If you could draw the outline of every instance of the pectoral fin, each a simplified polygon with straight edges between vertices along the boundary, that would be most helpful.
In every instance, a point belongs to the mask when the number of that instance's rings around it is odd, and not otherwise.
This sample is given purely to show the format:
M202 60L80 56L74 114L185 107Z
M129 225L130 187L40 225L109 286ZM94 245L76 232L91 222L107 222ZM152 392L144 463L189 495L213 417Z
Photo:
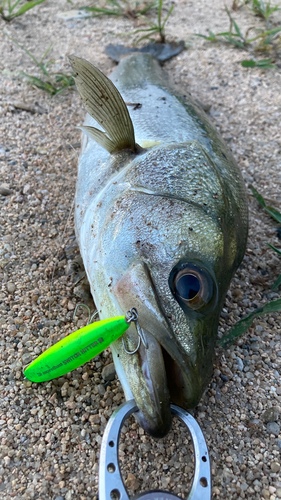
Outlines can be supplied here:
M86 60L73 56L68 57L76 74L76 83L78 91L88 112L106 132L103 132L93 127L81 127L88 136L92 138L108 151L114 153L127 149L135 152L136 148L133 125L126 105L118 90L110 80L99 70Z

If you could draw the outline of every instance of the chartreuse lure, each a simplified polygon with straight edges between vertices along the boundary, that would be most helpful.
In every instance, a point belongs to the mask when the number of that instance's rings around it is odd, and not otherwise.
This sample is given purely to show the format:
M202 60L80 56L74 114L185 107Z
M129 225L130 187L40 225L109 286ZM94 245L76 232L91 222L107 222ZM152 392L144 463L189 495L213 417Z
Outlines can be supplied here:
M26 378L33 382L41 382L48 381L61 376L79 367L99 354L109 346L113 342L123 335L123 334L129 327L131 321L135 321L134 315L130 316L126 315L95 322L84 327L74 332L48 349L38 357L23 371Z

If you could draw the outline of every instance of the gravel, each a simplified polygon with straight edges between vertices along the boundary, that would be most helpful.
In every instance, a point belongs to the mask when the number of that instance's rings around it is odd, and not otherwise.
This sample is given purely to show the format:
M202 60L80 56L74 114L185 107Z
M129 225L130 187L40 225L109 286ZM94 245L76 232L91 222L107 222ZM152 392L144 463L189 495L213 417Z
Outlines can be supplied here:
M19 42L39 59L52 42L52 71L69 71L66 54L74 53L91 61L108 75L115 65L103 52L107 43L133 43L135 37L131 35L123 39L117 34L133 32L141 23L127 18L60 19L57 14L75 8L79 1L49 0L8 24L1 20L0 136L4 138L0 145L0 432L0 497L4 500L97 500L99 450L104 429L111 414L125 399L117 377L105 379L105 372L113 361L109 349L86 365L63 377L43 384L34 384L24 379L22 371L23 366L57 341L87 323L87 312L80 308L73 318L75 306L83 299L94 310L80 264L72 217L80 134L76 127L82 124L85 112L74 89L52 98L44 92L29 86L11 73L20 68L27 73L39 75L32 62L3 32ZM213 498L234 500L249 499L281 500L280 460L281 438L279 421L281 410L280 376L281 372L281 316L278 312L256 319L243 338L227 350L217 350L213 378L194 414L206 437L212 462ZM222 1L199 0L195 3L178 0L167 26L168 39L185 39L191 48L165 64L166 71L178 87L210 106L210 117L228 143L239 163L247 186L251 183L265 196L266 202L281 210L280 70L242 69L240 62L249 54L227 45L209 44L191 34L224 31L230 26ZM181 422L175 419L170 433L162 441L149 438L132 417L126 423L120 436L120 461L124 480L130 495L150 489L163 488L186 499L194 468L190 438ZM249 188L250 230L246 254L227 294L220 321L219 336L223 336L239 319L269 301L280 297L280 290L272 291L271 287L281 271L281 260L266 244L281 248L276 225L259 207ZM244 7L233 13L243 33L250 26L262 27L264 23ZM272 19L281 24L281 12L275 12Z

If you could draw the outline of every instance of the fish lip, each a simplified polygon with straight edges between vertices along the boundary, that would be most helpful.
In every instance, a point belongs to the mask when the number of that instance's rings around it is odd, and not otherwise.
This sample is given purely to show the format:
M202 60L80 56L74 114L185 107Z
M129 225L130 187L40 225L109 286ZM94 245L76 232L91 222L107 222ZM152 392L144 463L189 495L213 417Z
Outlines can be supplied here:
M204 391L206 385L207 373L205 373L204 380L201 374L199 372L201 367L196 367L196 364L191 361L190 356L186 353L181 345L176 338L169 319L165 311L161 307L161 312L166 324L166 329L168 334L168 338L158 338L154 333L150 332L150 333L160 345L163 355L167 381L171 402L180 406L186 409L190 409L195 408L198 404ZM175 388L179 391L184 391L185 395L178 393L180 392L175 393ZM180 383L185 384L179 388ZM210 364L211 368L210 373L212 370L212 364Z

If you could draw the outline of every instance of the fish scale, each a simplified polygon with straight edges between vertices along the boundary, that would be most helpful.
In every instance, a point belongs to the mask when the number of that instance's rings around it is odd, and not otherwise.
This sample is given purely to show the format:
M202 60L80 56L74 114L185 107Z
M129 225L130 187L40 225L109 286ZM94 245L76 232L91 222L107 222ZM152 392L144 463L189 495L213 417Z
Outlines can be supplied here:
M87 62L73 57L73 67L77 74L78 89L88 112L83 129L85 133L78 169L75 216L76 233L93 297L101 319L120 315L133 307L137 308L141 327L145 337L147 348L142 347L132 356L127 353L120 338L111 345L115 366L127 399L134 399L139 409L137 417L145 430L153 436L166 435L171 422L170 401L186 409L196 406L211 378L215 346L220 314L231 279L243 257L246 245L248 220L246 191L240 171L231 153L215 128L204 113L188 95L184 96L169 83L167 76L157 62L149 54L134 54L122 60L110 77L120 94L106 77ZM129 347L135 345L136 333L131 325L126 334ZM96 79L106 105L101 111L96 96ZM124 102L140 103L141 107L126 106Z

